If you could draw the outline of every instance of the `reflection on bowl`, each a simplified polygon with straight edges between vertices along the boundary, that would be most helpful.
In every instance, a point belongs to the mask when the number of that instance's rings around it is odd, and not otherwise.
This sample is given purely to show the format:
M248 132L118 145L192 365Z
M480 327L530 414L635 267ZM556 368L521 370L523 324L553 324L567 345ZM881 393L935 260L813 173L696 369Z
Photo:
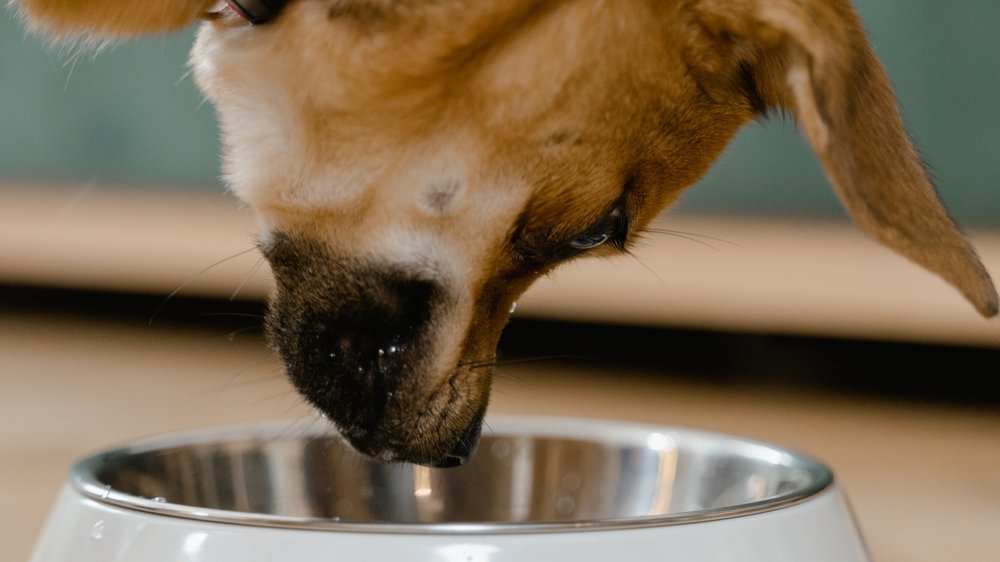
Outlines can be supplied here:
M328 560L329 552L344 552L347 560L607 560L617 552L631 560L683 558L687 560L868 562L869 557L829 469L814 459L773 445L688 429L592 419L514 416L488 418L478 455L460 468L437 469L405 464L383 465L362 458L326 428L303 430L288 422L220 428L156 437L90 456L73 467L68 482L36 547L34 561L196 560L214 562L269 560L268 552L283 560Z

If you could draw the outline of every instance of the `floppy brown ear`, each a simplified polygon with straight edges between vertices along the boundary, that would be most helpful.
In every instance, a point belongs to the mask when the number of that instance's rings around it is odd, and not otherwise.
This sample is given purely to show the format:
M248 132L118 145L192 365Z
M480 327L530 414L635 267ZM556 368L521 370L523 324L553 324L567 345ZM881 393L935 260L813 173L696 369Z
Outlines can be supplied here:
M20 12L30 27L57 39L71 39L86 37L97 39L128 38L149 34L178 30L192 23L213 4L212 0L14 0L13 4L18 7Z
M793 115L812 146L849 214L867 234L939 275L959 289L984 317L998 313L998 297L988 273L942 204L904 127L889 79L871 49L857 13L847 0L705 0L696 2L694 27L688 60L700 79L708 83L707 91L740 90L758 112L779 106Z

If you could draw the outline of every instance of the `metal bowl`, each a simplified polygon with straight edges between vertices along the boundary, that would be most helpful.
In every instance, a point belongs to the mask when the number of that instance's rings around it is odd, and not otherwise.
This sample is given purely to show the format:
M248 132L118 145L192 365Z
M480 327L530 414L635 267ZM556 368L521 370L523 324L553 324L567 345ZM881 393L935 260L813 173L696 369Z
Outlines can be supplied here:
M604 560L624 555L630 560L716 560L756 562L868 562L866 549L830 470L814 458L776 446L726 435L680 428L591 419L519 416L489 417L477 456L460 468L437 469L404 464L382 465L358 456L327 428L303 429L288 421L201 430L146 439L92 455L76 464L37 544L32 562L79 562L195 560L209 562L331 560L330 553L341 553L344 560L445 561Z

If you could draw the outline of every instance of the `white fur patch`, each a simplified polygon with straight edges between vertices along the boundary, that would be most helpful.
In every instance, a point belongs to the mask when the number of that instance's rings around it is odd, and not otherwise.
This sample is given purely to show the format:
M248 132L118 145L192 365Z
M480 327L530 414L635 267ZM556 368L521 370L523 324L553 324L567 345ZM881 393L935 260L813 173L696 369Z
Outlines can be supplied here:
M317 160L305 142L304 125L294 104L295 96L282 76L283 70L271 54L268 41L245 37L252 29L216 31L211 25L205 25L199 35L190 60L200 87L216 104L224 143L223 168L227 185L238 197L257 208L267 204L298 207L343 205L355 199L372 179L374 170L360 162L334 166Z

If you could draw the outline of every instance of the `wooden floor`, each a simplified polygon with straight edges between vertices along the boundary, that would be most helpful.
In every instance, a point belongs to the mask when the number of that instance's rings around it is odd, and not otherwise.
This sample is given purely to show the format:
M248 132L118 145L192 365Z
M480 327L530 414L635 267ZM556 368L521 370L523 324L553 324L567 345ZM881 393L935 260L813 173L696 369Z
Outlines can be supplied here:
M526 364L500 369L490 411L583 415L667 423L728 432L783 444L814 454L832 467L847 493L876 562L995 562L1000 559L1000 412L982 408L919 404L732 383L709 383L649 369L637 372L574 365ZM54 315L22 309L0 311L0 497L0 560L25 561L70 464L81 455L132 438L162 432L237 421L311 416L280 375L279 368L255 332L231 333L90 316Z

